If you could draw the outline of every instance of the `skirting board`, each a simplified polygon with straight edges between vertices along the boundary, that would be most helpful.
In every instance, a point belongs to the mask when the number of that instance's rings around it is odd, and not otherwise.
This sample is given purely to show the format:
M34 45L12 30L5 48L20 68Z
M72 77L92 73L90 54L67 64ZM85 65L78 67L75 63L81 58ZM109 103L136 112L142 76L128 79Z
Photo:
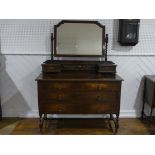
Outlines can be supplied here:
M2 112L4 113L3 117L13 117L28 118L37 118L39 117L38 112L39 111L33 110L35 111L28 112L24 114L18 114L11 112L12 113L8 112L10 113L6 112ZM62 115L64 114L60 115L55 115L57 114L53 115L52 116L52 117L59 118L71 118L69 117L74 118L103 118L107 116L101 114L100 116L100 114L96 115L86 114L88 115ZM120 117L123 118L136 118L140 117L140 112L136 112L135 110L123 110L121 111L120 112Z

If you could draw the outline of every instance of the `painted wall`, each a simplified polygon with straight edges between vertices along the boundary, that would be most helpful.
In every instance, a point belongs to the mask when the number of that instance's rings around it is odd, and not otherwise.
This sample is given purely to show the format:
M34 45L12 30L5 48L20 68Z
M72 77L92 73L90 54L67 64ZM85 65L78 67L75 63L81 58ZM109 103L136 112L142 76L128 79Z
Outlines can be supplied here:
M34 80L40 74L41 70L41 63L50 57L50 33L53 32L53 25L59 22L61 20L0 20L0 53L1 51L0 60L0 85L2 108L3 112L3 116L8 117L38 117L37 92L37 86ZM121 116L128 117L133 117L138 116L141 110L142 104L141 100L142 98L143 83L142 79L143 75L150 74L155 74L155 20L146 20L142 19L140 25L140 37L139 42L136 46L132 47L123 47L119 45L117 41L118 25L118 20L97 20L102 24L106 26L106 31L109 35L108 55L108 59L114 61L117 65L117 71L119 75L121 75L124 80L122 87L121 108Z

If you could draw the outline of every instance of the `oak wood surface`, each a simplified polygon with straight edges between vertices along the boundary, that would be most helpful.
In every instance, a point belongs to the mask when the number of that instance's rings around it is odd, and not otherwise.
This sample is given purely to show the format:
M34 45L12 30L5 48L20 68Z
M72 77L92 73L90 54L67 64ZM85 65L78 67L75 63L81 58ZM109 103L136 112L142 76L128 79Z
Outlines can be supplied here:
M85 73L69 72L70 73L65 73L61 74L63 73L53 74L40 74L36 79L36 81L57 81L61 82L66 81L64 82L71 81L75 81L80 82L85 81L89 82L89 81L93 82L98 81L98 82L103 81L109 82L118 81L123 81L123 80L120 76L116 74L116 76L114 77L106 77L106 75L100 74Z
M60 60L56 60L50 61L52 60L46 60L42 65L42 72L45 73L58 73L66 71L79 71L90 72L106 74L115 75L116 71L116 64L110 61L67 61L63 60L59 61Z
M68 74L60 73L62 74L54 75L48 75L48 78L45 77L41 75L37 80L38 82L38 95L39 113L43 114L57 114L55 113L61 114L59 113L66 114L85 114L112 113L116 114L119 113L120 101L120 97L121 85L122 79L118 76L115 78L105 78L102 76L99 77L96 74L90 74L85 73L83 74L79 73L73 74ZM95 80L92 83L91 80ZM98 78L101 80L99 82Z
M110 114L111 116L114 114L116 115L115 119L112 118L115 124L115 132L116 134L119 126L118 122L119 120L120 104L121 86L122 80L117 74L115 77L111 77L107 78L102 74L91 73L85 72L86 73L76 72L70 72L64 73L62 72L58 74L42 74L37 78L38 90L38 103L40 120L39 127L41 133L42 131L44 122L44 118L48 114Z

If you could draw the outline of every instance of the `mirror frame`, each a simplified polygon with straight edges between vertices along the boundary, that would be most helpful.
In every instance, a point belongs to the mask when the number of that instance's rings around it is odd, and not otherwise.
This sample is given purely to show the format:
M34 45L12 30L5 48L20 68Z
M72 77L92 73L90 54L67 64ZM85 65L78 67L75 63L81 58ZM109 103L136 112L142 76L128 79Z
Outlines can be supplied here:
M106 54L106 48L103 48L103 45L104 47L106 43L105 34L105 26L100 24L98 21L94 21L78 20L63 20L56 25L54 25L54 56L59 57L104 57ZM76 23L91 24L95 24L101 28L102 28L102 52L101 50L102 54L100 55L72 55L68 54L62 55L64 54L58 54L56 49L57 43L57 28L59 27L63 24L65 24L66 23Z

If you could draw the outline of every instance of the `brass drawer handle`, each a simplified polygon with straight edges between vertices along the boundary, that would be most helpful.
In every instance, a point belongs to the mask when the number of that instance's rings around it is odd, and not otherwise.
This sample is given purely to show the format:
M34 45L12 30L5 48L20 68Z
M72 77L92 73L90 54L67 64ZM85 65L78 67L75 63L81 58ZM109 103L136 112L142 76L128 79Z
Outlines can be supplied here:
M99 102L106 102L107 100L101 96L97 96L96 100Z
M58 100L61 101L63 100L63 96L62 95L58 95Z
M59 112L62 112L62 109L58 109Z
M103 100L102 99L102 97L101 96L97 96L96 100L99 101Z
M98 85L97 88L98 90L102 90L102 86L100 85Z
M82 65L78 65L78 68L82 69L80 68L84 67Z
M58 90L62 90L62 87L58 87Z

